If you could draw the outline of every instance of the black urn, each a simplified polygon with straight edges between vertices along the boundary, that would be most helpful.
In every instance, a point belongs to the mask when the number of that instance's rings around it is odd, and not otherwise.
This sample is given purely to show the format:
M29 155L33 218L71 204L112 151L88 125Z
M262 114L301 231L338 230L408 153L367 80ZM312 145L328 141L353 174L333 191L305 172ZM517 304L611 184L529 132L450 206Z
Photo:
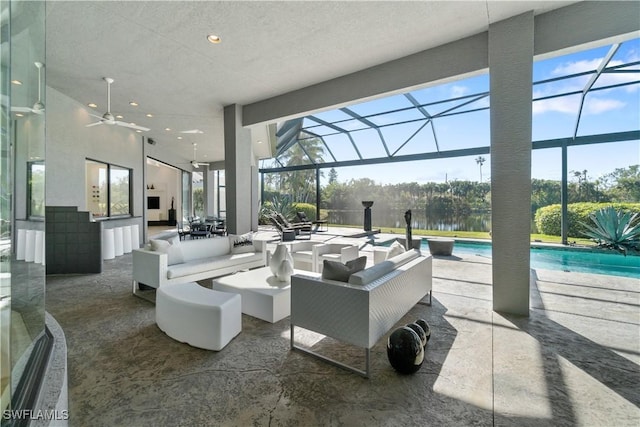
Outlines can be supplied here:
M427 342L430 340L431 336L431 331L429 326L427 322L423 319L419 319L414 322L414 323L418 325L424 330L426 337Z
M419 337L423 347L425 347L427 343L427 337L423 327L422 327L416 323L412 323L405 325L413 330L414 330Z
M411 374L417 372L422 365L424 358L424 348L418 334L411 328L405 326L395 330L389 337L387 347L387 355L390 363L397 372L404 374Z

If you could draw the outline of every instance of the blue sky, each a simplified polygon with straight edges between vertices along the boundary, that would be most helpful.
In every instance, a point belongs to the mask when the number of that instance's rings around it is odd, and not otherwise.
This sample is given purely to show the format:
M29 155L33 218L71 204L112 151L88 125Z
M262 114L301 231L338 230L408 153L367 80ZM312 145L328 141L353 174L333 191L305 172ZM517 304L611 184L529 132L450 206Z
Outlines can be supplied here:
M339 181L362 178L369 178L379 183L419 182L454 180L480 180L480 169L474 156L466 157L341 168L337 169ZM586 95L577 136L640 129L640 82L632 85L592 92ZM589 179L595 179L616 169L640 163L640 141L598 144L569 148L568 170L587 170ZM434 119L434 128L440 150L446 150L489 145L489 111L483 111ZM533 102L533 141L573 136L580 100L580 94ZM595 69L612 46L608 45L597 48L534 62L534 82ZM489 75L479 75L471 78L411 92L420 103L424 103L489 91ZM532 155L532 177L559 180L561 176L560 148L534 151ZM581 91L589 79L590 75L534 86L533 98L571 91ZM349 107L360 115L410 106L410 102L402 94ZM398 151L398 155L435 151L436 142L432 127L428 124L409 142ZM385 156L377 131L370 129L351 133L364 157ZM417 122L413 124L381 128L392 152L425 122ZM634 39L622 44L608 66L640 61L640 39ZM346 136L325 137L333 154L340 160L358 158ZM638 72L602 74L593 87L640 80L640 65L627 67ZM342 111L330 111L315 115L327 121L349 118ZM434 115L460 102L439 104L426 108L429 114ZM491 165L489 155L484 155L486 161L482 167L482 181L489 182ZM403 113L372 118L378 124L398 119ZM490 101L487 97L467 106L461 110L488 106ZM342 123L342 127L358 126L356 121ZM412 110L409 118L415 117L416 111Z

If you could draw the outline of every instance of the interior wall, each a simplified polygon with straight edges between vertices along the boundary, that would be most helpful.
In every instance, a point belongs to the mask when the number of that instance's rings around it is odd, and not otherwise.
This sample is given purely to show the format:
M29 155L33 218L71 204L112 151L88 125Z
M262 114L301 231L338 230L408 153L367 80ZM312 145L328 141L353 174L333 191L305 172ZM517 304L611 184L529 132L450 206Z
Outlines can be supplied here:
M181 171L176 169L152 163L147 164L147 176L146 178L147 196L160 196L160 208L158 213L148 209L148 220L155 221L168 219L168 211L171 207L171 200L174 199L174 207L178 216L177 221L182 220L177 212L182 212L181 197ZM158 219L153 218L156 213L161 215Z
M162 147L152 146L143 142L143 135L123 127L103 125L87 128L86 125L95 121L95 117L90 116L88 108L51 87L46 87L47 109L46 135L47 141L47 175L46 204L53 206L76 206L83 211L87 206L87 198L85 188L85 162L87 158L132 169L132 210L134 216L143 216L146 205L144 172L146 159L145 154L168 164L176 164L185 160L178 158L172 153L166 154ZM179 179L172 178L167 188L178 203L179 197ZM153 183L153 178L148 182Z
M54 89L47 87L47 120L46 127L47 149L47 177L46 204L50 206L76 206L81 210L86 210L87 204L85 186L85 162L87 158L127 168L133 169L132 182L133 216L143 215L142 196L143 198L142 177L143 170L142 139L140 135L125 128L105 125L87 128L86 124L94 122L95 118L90 116L82 105Z

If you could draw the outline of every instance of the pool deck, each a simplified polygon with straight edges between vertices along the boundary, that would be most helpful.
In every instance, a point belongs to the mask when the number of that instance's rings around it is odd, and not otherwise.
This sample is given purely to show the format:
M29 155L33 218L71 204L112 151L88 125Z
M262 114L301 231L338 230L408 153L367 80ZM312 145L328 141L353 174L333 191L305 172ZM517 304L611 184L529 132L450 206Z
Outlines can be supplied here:
M242 332L220 352L204 351L170 339L154 324L155 305L131 295L131 254L105 261L102 275L48 275L46 308L63 327L68 342L69 408L73 425L135 426L204 425L397 426L599 426L636 426L640 425L640 292L637 279L536 269L532 277L529 317L510 316L492 311L492 269L490 257L452 256L433 258L433 305L417 305L399 322L397 327L424 317L432 331L421 370L410 376L398 375L387 362L385 337L371 349L372 377L368 380L289 349L289 319L272 324L244 315ZM323 337L300 334L311 345L320 346L330 356L351 364L362 363L362 353ZM311 238L326 241L349 238L318 232ZM370 256L372 248L365 240L355 239L362 244L362 252ZM273 231L260 231L265 240L273 240Z

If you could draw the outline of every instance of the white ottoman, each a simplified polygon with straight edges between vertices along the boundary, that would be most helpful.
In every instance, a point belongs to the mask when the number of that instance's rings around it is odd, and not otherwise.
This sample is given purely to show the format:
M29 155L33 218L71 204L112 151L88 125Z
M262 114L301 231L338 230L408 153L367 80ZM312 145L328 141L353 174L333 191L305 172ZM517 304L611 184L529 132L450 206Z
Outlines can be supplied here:
M200 348L218 351L225 347L242 330L241 295L211 290L203 287L194 282L189 283L166 285L158 288L156 294L156 322L159 328L169 336L174 339Z

